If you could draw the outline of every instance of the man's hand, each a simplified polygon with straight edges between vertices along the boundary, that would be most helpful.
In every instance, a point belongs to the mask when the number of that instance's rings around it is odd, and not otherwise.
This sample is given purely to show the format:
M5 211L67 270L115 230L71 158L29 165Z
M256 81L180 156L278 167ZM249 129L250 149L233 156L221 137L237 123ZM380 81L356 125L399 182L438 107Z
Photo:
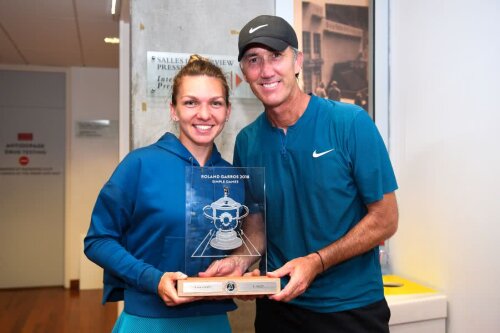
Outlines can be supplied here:
M245 301L252 301L256 299L256 298L260 298L264 296L262 295L240 295L234 297L237 298L237 299ZM250 272L245 273L244 276L250 276L248 277L255 276L260 276L260 270L256 268Z
M288 302L305 292L317 275L321 273L323 269L321 261L319 257L315 252L304 257L299 257L288 262L280 268L272 272L268 272L266 276L273 277L281 277L289 275L290 279L286 286L278 293L269 297L271 300Z
M200 272L198 277L207 277L230 276L241 276L246 272L246 268L243 262L238 257L235 256L231 257L227 257L223 259L212 262L205 272Z
M188 276L180 272L167 272L163 274L163 275L158 286L158 294L167 306L175 306L180 304L187 303L195 301L202 299L201 297L182 297L178 296L176 288L176 280L186 279Z

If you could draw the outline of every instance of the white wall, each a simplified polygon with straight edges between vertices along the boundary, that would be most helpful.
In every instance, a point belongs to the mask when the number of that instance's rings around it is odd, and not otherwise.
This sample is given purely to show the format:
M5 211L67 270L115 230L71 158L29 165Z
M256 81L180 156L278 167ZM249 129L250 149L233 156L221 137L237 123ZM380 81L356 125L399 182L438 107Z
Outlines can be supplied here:
M95 283L102 281L102 275L99 271L92 275L87 270L92 269L84 261L82 266L82 235L86 234L90 220L90 215L99 191L111 174L119 161L118 127L108 135L101 137L77 137L77 122L104 119L117 121L119 117L119 92L118 69L90 68L70 68L68 72L69 88L69 113L67 127L68 153L66 187L66 211L65 282L67 287L70 280L80 279L80 273L87 273L81 281L82 287L87 288L94 283L87 283L87 278L92 278ZM86 272L80 272L81 266ZM99 282L94 287L101 287Z
M66 160L64 230L64 286L69 287L70 280L80 280L82 261L82 238L86 233L89 225L91 211L99 191L118 163L119 157L119 148L118 133L102 138L84 138L76 136L76 122L81 121L100 119L119 120L119 92L118 69L96 68L60 68L33 66L18 66L0 65L0 69L28 71L66 72ZM85 279L92 279L86 285L101 288L102 274L84 259L83 267L87 270Z
M0 71L0 269L0 288L18 288L62 285L64 280L64 191L66 92L66 75L64 71L41 71L24 68L17 70L9 69ZM18 133L30 133L31 137L20 139ZM26 164L20 162L21 157Z
M499 243L500 231L500 177L498 173L500 169L500 114L498 86L500 44L498 19L500 12L500 2L495 0L468 1L458 0L401 0L390 2L390 134L391 153L399 182L400 228L390 244L396 273L432 286L448 295L448 333L500 332L500 288L498 284L500 277Z
M119 27L120 34L119 65L119 143L119 157L121 161L130 151L130 115L131 117L130 108L130 23L122 20L120 20ZM122 7L122 11L125 11L124 7Z

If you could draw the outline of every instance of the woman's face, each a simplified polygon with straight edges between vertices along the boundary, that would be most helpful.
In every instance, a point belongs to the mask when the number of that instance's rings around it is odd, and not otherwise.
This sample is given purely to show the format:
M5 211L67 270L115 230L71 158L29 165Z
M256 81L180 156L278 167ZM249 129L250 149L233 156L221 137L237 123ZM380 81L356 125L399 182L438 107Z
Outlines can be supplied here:
M203 75L198 76L183 76L176 97L177 103L174 107L171 103L170 108L171 116L174 121L178 121L180 132L179 138L181 142L188 150L197 149L201 147L212 147L213 142L222 130L226 121L230 114L230 107L225 100L225 93L222 84L219 79Z

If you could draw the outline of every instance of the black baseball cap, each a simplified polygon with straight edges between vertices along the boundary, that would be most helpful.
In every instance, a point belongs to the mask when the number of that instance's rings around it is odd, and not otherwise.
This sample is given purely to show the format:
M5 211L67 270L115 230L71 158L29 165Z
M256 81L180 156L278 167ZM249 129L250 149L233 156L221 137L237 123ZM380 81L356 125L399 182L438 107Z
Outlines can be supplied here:
M268 15L260 15L248 22L240 31L238 44L239 50L238 61L240 61L247 49L253 44L261 44L277 51L283 51L289 46L296 48L298 48L298 40L295 32L292 26L287 21L280 17Z

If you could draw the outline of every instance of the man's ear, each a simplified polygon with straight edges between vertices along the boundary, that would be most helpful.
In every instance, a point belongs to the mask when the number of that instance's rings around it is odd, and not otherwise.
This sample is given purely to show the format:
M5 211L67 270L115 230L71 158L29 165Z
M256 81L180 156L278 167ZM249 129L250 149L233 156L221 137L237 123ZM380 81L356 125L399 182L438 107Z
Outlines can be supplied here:
M296 76L299 74L302 69L303 65L303 52L299 51L297 54L296 61L295 59L294 69Z

